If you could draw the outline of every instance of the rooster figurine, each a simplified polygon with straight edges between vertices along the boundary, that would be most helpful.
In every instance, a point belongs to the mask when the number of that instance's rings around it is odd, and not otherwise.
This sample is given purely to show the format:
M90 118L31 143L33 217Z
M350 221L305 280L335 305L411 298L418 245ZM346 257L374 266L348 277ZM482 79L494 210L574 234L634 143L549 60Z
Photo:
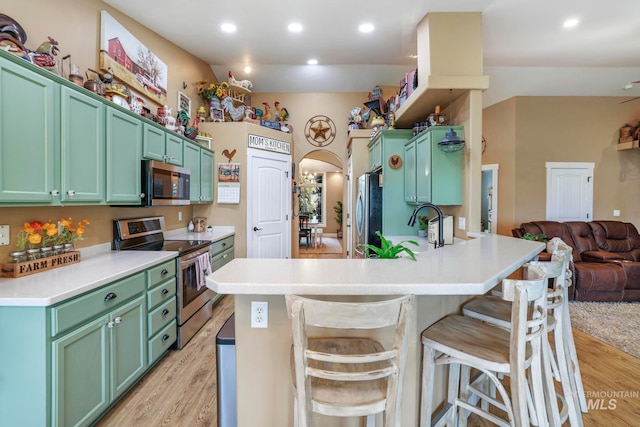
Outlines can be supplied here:
M236 107L233 100L230 96L226 96L221 102L223 108L229 115L233 121L240 121L244 118L245 105L243 104Z
M59 50L57 41L50 37L48 37L48 41L44 42L34 51L29 51L29 56L34 64L53 72L56 72L58 66L58 62L55 58Z
M232 160L236 153L236 149L234 149L230 152L226 149L225 148L222 152L223 155L227 158L229 163L231 163Z
M289 118L289 114L287 109L283 107L281 109L279 106L280 104L277 100L274 104L275 110L275 115L277 120L280 121L285 121Z
M251 90L253 86L251 81L247 80L239 80L241 81L236 80L231 71L229 71L228 74L228 83L231 85L239 86L249 91L251 91Z
M267 102L263 102L264 108L261 119L264 120L271 120L272 116L270 111L270 107L268 103Z
M184 136L192 140L198 135L198 131L199 117L196 117L191 127L188 127L189 121L189 116L185 110L180 110L178 114L177 120L179 124L179 126L183 126L185 128L184 132Z

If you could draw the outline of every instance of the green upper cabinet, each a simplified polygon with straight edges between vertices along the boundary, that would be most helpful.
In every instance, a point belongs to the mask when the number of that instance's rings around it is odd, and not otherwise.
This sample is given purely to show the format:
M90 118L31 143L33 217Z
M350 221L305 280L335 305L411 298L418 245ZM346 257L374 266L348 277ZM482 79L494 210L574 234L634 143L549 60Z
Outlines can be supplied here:
M200 168L200 177L201 181L200 190L200 201L203 203L213 203L214 187L213 183L214 175L214 153L205 149L201 149Z
M214 159L214 153L199 146L195 143L185 141L184 146L184 167L190 170L190 200L192 204L199 203L213 203L213 181Z
M143 132L143 157L148 159L160 161L180 166L183 166L183 140L179 135L165 130L148 123L144 123Z
M54 150L58 143L55 128L56 85L52 80L24 67L7 60L0 60L0 202L17 204L46 203L52 202L59 189L55 188L54 176L55 160Z
M432 127L416 136L406 144L405 149L413 144L415 151L415 169L405 168L405 201L412 204L430 202L439 205L462 205L463 187L463 171L464 151L444 152L438 148L438 143L452 127L447 126ZM459 136L463 137L463 127L455 126L453 128ZM410 191L413 186L414 192Z
M413 203L417 200L416 191L416 182L415 178L416 172L416 144L414 139L405 144L404 151L405 151L403 164L404 168L404 188L405 202L409 203Z
M80 204L105 203L105 135L104 131L105 107L100 101L61 85L60 103L61 125L60 141L61 151L61 172L60 199L63 204Z
M370 143L368 147L369 153L369 170L372 171L379 169L382 165L382 139L378 133Z
M122 204L141 205L141 164L143 124L140 120L113 107L106 107L106 202L113 204Z

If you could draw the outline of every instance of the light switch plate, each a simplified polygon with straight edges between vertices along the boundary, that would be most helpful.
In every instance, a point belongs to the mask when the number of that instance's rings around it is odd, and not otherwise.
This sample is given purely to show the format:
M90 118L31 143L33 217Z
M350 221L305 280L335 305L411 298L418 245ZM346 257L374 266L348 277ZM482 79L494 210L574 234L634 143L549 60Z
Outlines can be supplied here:
M462 230L466 230L466 218L464 217L459 217L458 222L459 220L458 227L458 228Z
M9 225L0 225L0 246L9 245L10 239L10 229Z
M616 210L618 209L614 210L613 211L613 216L615 217L619 217L620 215L620 210Z

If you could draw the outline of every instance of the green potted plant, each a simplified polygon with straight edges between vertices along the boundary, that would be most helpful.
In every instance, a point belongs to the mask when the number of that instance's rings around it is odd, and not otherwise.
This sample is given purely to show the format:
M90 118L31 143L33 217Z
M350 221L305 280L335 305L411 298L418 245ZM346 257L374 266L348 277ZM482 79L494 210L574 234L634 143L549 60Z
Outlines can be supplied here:
M416 260L415 253L403 245L403 243L410 243L416 246L420 246L417 242L412 240L406 240L396 244L381 235L380 231L376 231L376 235L381 239L380 247L370 244L366 245L366 251L367 255L371 250L376 256L368 255L366 257L374 257L391 259L398 258L400 253L403 252L407 253L409 257L415 261Z
M338 238L342 238L342 227L343 215L342 217L343 211L343 204L341 201L337 201L333 208L336 215L334 218L338 225L339 226L337 230L337 236Z
M531 233L525 233L522 237L522 239L527 240L538 241L546 243L548 240L547 234L541 233L535 235Z

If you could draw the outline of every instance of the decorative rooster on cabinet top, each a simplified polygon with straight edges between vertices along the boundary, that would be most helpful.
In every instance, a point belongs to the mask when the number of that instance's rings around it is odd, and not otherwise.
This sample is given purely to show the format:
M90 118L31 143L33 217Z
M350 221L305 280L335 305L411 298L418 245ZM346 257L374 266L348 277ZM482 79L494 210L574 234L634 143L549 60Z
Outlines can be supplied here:
M279 106L280 104L277 100L274 104L276 112L275 115L277 120L280 121L285 121L289 118L289 114L287 109L284 107L280 108Z
M231 85L239 86L249 91L251 91L253 86L251 81L247 80L236 80L232 72L230 70L228 73L228 83Z
M57 46L58 42L51 37L48 37L48 41L44 42L34 51L30 51L28 54L34 64L53 72L57 71L58 62L55 58L59 49Z

